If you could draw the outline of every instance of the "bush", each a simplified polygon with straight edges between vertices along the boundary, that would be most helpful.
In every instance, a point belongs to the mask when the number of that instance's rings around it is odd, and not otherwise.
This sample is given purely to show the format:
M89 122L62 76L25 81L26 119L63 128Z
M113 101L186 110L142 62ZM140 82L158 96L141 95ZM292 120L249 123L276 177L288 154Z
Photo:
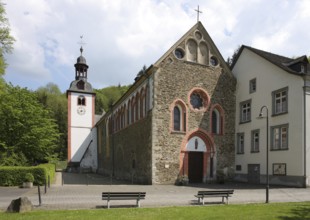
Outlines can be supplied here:
M42 164L38 165L38 167L43 168L46 170L45 177L46 180L48 180L48 175L50 178L50 182L54 182L55 178L55 164ZM44 184L44 179L43 182L42 184Z
M48 176L50 176L50 180L53 181L55 176L55 165L53 164L42 164L42 165L30 167L7 167L9 166L0 167L0 186L20 186L25 181L25 177L27 173L29 173L33 175L34 179L34 184L37 185L44 185L48 178Z
M34 176L30 173L26 173L24 178L24 182L34 182Z

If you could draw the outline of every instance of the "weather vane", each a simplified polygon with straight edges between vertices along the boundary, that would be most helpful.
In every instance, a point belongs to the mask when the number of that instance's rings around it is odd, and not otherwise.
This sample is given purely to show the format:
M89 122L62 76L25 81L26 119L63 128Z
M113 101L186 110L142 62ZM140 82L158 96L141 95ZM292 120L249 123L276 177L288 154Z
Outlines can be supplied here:
M199 20L199 14L203 12L199 10L199 6L198 4L198 9L195 9L195 10L197 13L197 23Z
M83 35L81 35L80 38L81 40L77 43L80 45L81 45L80 51L82 56L83 49L82 46L86 44L83 40Z

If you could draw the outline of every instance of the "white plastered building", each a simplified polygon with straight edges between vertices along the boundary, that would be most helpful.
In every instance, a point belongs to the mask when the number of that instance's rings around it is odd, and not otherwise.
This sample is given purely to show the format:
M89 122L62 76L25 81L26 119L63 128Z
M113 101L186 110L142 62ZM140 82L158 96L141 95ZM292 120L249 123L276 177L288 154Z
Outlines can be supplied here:
M310 166L310 97L309 64L306 56L293 59L266 52L246 46L242 46L232 66L232 71L237 80L236 96L235 155L235 179L239 181L261 184L266 182L267 166L267 153L268 155L268 171L270 184L277 184L291 186L309 186ZM267 144L267 110L268 112L268 154L266 150ZM263 117L258 118L261 112Z

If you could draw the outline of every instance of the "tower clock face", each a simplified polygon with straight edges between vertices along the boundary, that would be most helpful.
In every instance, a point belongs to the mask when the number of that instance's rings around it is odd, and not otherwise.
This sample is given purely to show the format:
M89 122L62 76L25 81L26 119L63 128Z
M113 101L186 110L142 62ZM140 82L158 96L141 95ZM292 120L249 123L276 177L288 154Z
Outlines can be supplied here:
M84 115L86 111L86 109L84 107L80 106L77 108L77 113L80 115Z

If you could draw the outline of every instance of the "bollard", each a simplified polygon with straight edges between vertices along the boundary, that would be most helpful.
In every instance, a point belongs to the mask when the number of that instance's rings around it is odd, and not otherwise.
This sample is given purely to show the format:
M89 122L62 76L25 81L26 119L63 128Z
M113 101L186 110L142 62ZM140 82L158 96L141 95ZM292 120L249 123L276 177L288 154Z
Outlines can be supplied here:
M40 207L42 203L41 199L40 186L39 184L38 187L38 193L39 201L39 205Z
M48 175L48 188L50 188L50 175Z

